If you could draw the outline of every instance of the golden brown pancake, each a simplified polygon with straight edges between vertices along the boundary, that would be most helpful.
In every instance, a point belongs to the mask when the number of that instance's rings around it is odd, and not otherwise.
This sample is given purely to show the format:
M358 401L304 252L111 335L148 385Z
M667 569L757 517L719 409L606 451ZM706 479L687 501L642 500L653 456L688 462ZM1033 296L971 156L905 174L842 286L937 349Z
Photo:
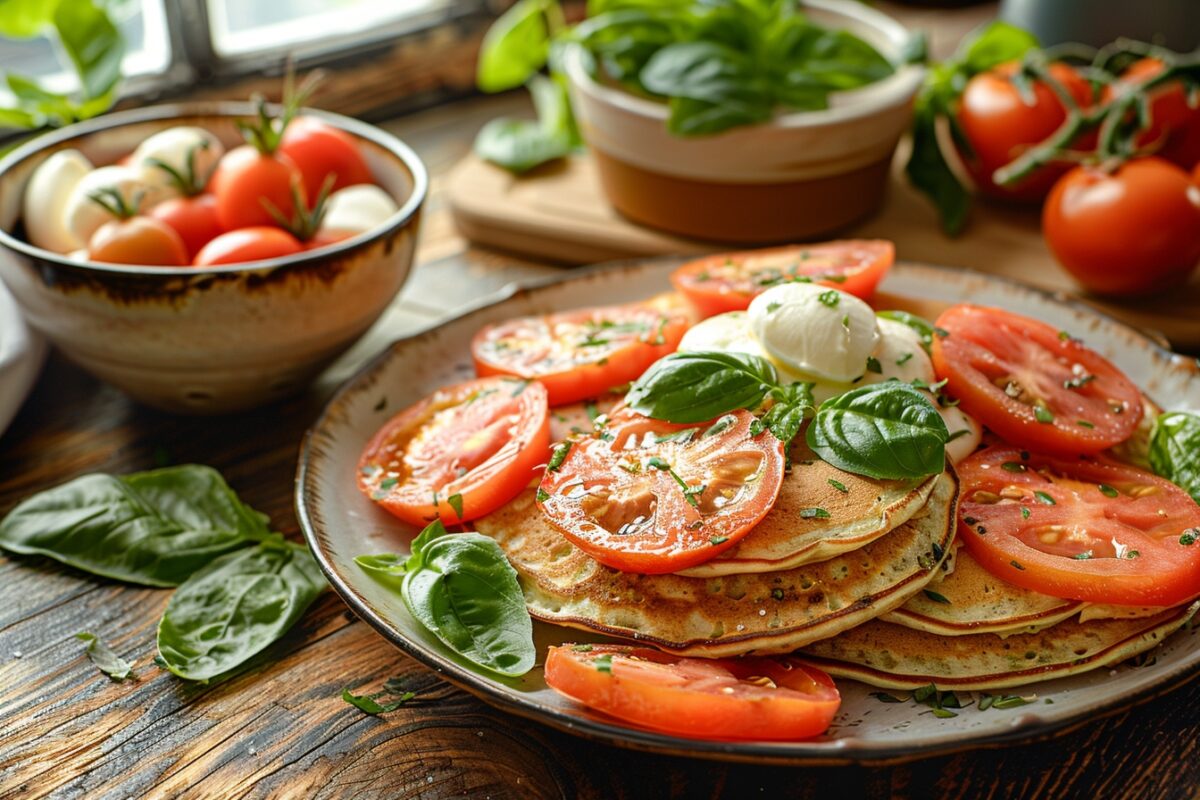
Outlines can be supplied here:
M703 578L625 573L601 565L576 548L543 518L534 503L534 491L527 491L499 511L476 521L476 529L499 542L519 576L530 612L536 619L646 642L673 653L707 657L786 652L860 624L903 603L933 577L953 535L958 483L950 472L938 480L928 503L918 514L883 537L859 549L825 561L783 571Z
M933 683L942 690L995 690L1082 673L1119 662L1150 649L1188 622L1200 604L1169 609L1151 617L1089 621L1066 620L1039 631L1002 637L988 633L942 636L876 619L805 648L804 655L834 676L850 678L883 688L913 689Z

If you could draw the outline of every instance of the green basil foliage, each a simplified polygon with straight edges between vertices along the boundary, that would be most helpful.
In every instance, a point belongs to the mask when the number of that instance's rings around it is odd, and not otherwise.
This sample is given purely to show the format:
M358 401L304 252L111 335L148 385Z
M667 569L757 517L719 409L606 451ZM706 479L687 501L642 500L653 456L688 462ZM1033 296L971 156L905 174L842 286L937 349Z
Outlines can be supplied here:
M404 562L400 594L413 617L452 650L480 667L505 676L520 676L532 669L536 654L532 636L532 625L515 572L494 540L476 533L447 534L441 522L436 520L413 541L411 556ZM394 577L399 557L371 556L355 560L369 573L390 588L395 589Z
M46 36L56 39L78 77L81 89L77 95L53 92L34 79L11 71L6 73L5 81L15 100L11 106L0 109L0 128L18 128L33 129L45 126L62 126L103 113L113 104L121 77L121 64L125 51L125 41L107 12L113 4L94 0L0 0L0 36L13 39L22 39Z
M481 157L518 174L525 172L544 163L567 155L579 146L580 140L571 112L565 86L560 80L535 74L528 82L538 117L537 122L523 119L500 118L492 120L481 129L475 141L475 151Z
M343 701L354 706L365 713L374 716L394 711L401 707L415 697L415 693L404 688L402 682L396 678L390 678L384 685L381 691L367 695L357 695L351 692L349 688L344 688L341 694Z
M751 354L715 352L678 352L667 356L654 363L632 386L626 397L626 402L634 411L656 419L685 424L705 422L737 409L752 409L760 405L778 381L776 370L767 359Z
M243 504L217 471L205 466L183 465L118 477L102 474L86 475L24 500L0 522L0 547L15 553L45 555L80 569L105 577L152 586L176 586L213 559L269 535L268 518Z
M866 42L843 30L827 30L808 20L794 0L594 0L588 4L588 20L567 29L557 0L520 0L496 21L483 43L478 64L477 85L484 91L502 91L530 81L547 63L559 81L557 63L563 46L582 46L598 79L615 82L630 92L665 102L669 108L668 129L679 136L711 135L738 126L766 122L778 112L827 109L831 92L855 89L892 75L895 66ZM531 82L540 122L519 125L510 120L490 124L475 145L481 156L518 172L531 168L533 157L557 158L580 144L572 118L538 99L537 82Z
M897 381L889 381L858 388L827 400L820 406L806 434L808 446L823 460L845 471L880 479L902 479L919 477L940 473L945 467L945 445L949 439L949 433L942 417L932 403L913 386Z
M884 310L876 313L878 317L905 324L918 334L922 347L928 355L931 351L931 347L935 328L927 319L903 310Z
M938 119L946 119L951 137L962 151L969 155L970 147L957 122L957 102L968 80L975 75L1008 61L1019 59L1028 51L1038 46L1037 38L1028 33L1004 22L992 22L965 40L954 57L942 63L931 65L926 81L915 101L911 154L905 171L915 187L931 199L938 211L943 229L947 234L956 235L964 228L970 207L970 196L948 165L938 140Z
M1196 502L1200 504L1200 416L1185 412L1168 412L1159 416L1155 422L1150 438L1149 455L1150 464L1155 473L1173 482L1189 493Z
M132 677L132 665L116 654L111 648L90 632L75 633L76 638L86 643L86 653L96 667L115 681L123 681Z
M173 594L158 627L159 664L180 677L205 682L233 670L281 637L325 588L325 580L307 547L287 542L276 534L256 545L221 556L190 577Z

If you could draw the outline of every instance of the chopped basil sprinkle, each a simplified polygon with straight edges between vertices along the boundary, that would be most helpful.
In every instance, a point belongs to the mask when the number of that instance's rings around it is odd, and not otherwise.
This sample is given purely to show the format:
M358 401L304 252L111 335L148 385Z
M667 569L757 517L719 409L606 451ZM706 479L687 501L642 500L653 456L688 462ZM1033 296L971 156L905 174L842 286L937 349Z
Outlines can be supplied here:
M830 518L830 514L826 509L817 507L808 507L800 510L799 515L802 518L807 519L811 519L815 518L824 519Z

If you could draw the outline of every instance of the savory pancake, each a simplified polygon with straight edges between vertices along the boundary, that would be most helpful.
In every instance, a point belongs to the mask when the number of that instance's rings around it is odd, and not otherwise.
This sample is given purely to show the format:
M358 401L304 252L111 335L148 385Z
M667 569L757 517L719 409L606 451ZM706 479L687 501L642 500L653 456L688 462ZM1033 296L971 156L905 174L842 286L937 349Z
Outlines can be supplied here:
M1200 603L1169 609L1149 617L1088 621L1065 620L1040 631L1001 637L989 633L943 636L878 620L872 621L806 647L803 654L832 675L852 679L883 688L914 689L934 683L939 689L962 690L990 690L1007 688L1080 673L1115 664L1154 647L1189 621Z
M646 642L669 652L697 656L714 657L758 653L782 653L845 630L899 606L934 576L953 536L958 484L951 473L945 473L937 482L927 504L908 521L861 549L823 561L784 571L703 578L625 573L604 566L582 553L545 520L535 505L531 489L497 512L476 521L476 530L497 540L518 573L531 615L541 620Z

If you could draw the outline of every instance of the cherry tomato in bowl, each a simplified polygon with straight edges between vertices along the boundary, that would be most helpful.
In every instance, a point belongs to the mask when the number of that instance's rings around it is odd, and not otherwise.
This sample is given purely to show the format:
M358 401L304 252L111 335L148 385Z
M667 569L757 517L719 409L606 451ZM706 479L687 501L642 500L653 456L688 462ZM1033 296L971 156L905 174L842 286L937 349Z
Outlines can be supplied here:
M837 288L868 300L896 259L893 242L881 240L847 240L810 245L798 245L762 250L712 255L692 261L678 268L671 276L672 283L692 304L702 317L747 309L753 298L772 286L791 281L811 281Z
M293 163L299 171L308 198L316 198L329 176L333 176L330 193L352 185L370 183L374 180L359 146L352 136L314 117L299 116L291 121L284 132L278 151Z
M1175 606L1200 594L1200 507L1179 486L1145 471L1102 458L1066 459L1042 455L1004 444L983 449L957 465L963 491L960 502L960 536L974 557L991 573L1011 583L1055 597L1134 606Z
M357 480L361 491L392 514L418 527L438 518L446 525L455 525L481 517L504 505L529 485L549 459L549 414L545 390L539 383L501 377L489 377L443 388L397 414L376 433L362 452Z
M734 659L698 659L669 655L655 650L608 645L572 645L550 646L545 665L545 681L556 691L596 711L650 729L688 737L728 740L797 740L816 736L827 730L840 704L840 696L831 678L822 671L794 657L746 657Z
M211 266L242 263L290 256L302 251L302 246L291 234L279 228L262 226L242 228L224 233L207 243L197 254L193 262L197 266Z
M1185 281L1200 261L1200 189L1180 167L1160 158L1143 156L1126 163L1109 172L1097 167L1076 167L1058 181L1044 206L1042 220L1044 238L1057 260L1083 287L1098 293L1118 295L1145 294L1164 290Z
M682 312L648 303L591 308L513 319L483 328L472 340L472 352L477 375L506 375L539 381L547 389L551 407L596 397L636 379L659 358L674 352L688 326L688 318Z
M190 263L184 242L175 230L160 220L144 216L133 216L126 219L116 219L104 224L93 234L88 247L88 257L94 261L130 265L169 266L185 266Z
M228 151L222 158L209 185L216 198L218 219L225 230L280 224L272 210L289 220L296 210L297 199L304 203L307 198L299 170L289 157L280 153L263 153L247 144Z
M156 205L150 211L148 215L167 224L177 232L185 244L189 261L194 258L205 245L225 231L218 218L216 197L208 192L192 196L172 198Z
M1043 322L1001 309L964 304L949 307L937 320L932 345L932 359L937 377L946 381L945 391L960 401L962 410L1003 438L1024 447L1071 456L1096 453L1128 439L1137 428L1144 409L1140 390L1116 366L1074 337Z
M988 196L1025 202L1037 202L1046 196L1054 182L1067 168L1060 166L1045 166L1013 187L995 184L993 173L1017 158L1025 151L1049 138L1066 119L1067 110L1052 88L1043 81L1031 81L1032 102L1023 96L1013 78L1019 66L1017 62L1009 62L971 77L957 102L956 121L969 147L969 152L960 148L961 160L980 191ZM1070 65L1055 63L1050 66L1050 75L1059 82L1080 107L1087 107L1093 102L1091 84Z

